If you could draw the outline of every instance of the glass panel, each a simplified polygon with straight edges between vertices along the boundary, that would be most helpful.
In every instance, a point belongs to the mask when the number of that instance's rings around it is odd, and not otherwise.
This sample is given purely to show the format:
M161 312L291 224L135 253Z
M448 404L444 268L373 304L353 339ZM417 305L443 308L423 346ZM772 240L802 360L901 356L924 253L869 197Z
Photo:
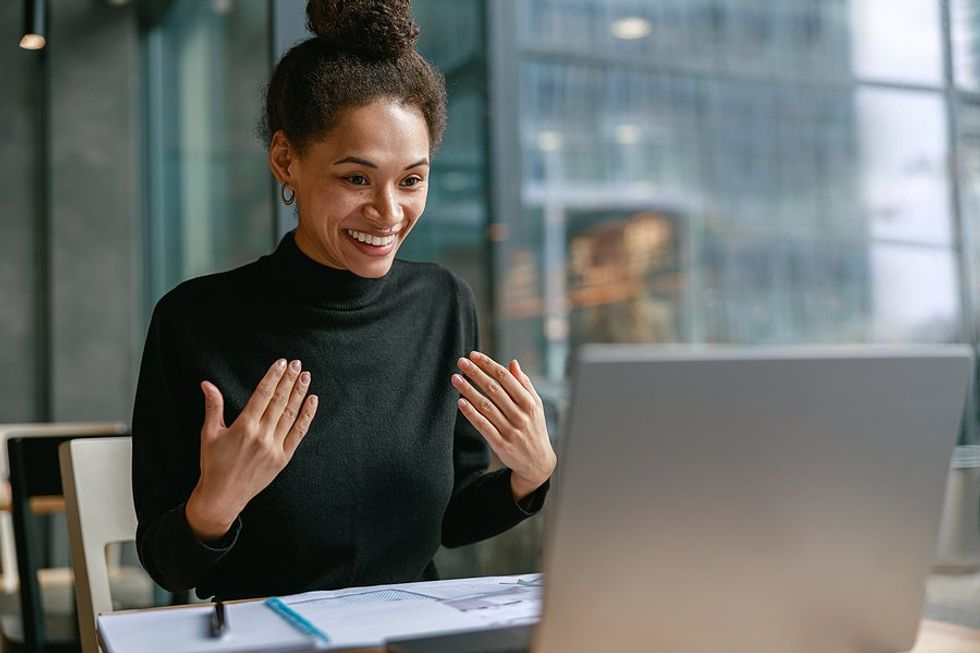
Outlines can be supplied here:
M818 3L795 0L607 0L530 0L521 3L521 40L528 48L631 60L641 65L680 70L756 76L848 81L854 76L907 83L940 84L942 79L942 48L939 0L824 0Z
M256 125L261 107L261 91L270 74L269 61L269 20L267 3L226 0L207 2L178 0L148 37L147 66L149 214L153 264L149 302L184 279L241 265L269 251L273 244L273 195L264 146L256 136Z
M875 238L951 246L952 228L949 212L950 193L948 183L945 103L939 94L885 90L865 88L858 92L857 99L862 169L862 199L871 219L871 230Z
M964 249L968 254L970 277L968 281L972 302L974 334L980 334L980 105L962 103L959 109L959 194L963 215Z
M399 258L439 262L469 281L475 293L481 318L481 339L486 343L493 341L490 298L489 250L487 244L487 188L485 92L486 81L482 3L477 0L430 0L414 3L414 16L423 33L418 45L421 53L446 76L449 90L448 127L442 146L434 157L426 209L423 217L399 250Z
M940 28L941 0L856 0L850 3L851 46L853 53L853 70L858 77L883 81L938 85L942 83L942 40Z
M963 337L960 311L958 270L954 253L940 248L926 248L885 243L877 243L872 248L871 255L873 276L874 318L872 325L872 336L876 341L895 342L960 342Z
M956 85L964 89L977 90L980 86L980 3L976 0L949 0L951 21L951 33L954 61L954 76Z
M574 63L527 56L521 68L521 136L524 160L524 225L514 224L507 245L512 268L501 272L508 340L519 349L544 349L524 356L552 381L564 378L569 354L583 342L857 342L877 340L941 340L949 337L958 315L947 158L945 100L940 92L892 90L861 86L782 82L645 70L609 61ZM901 267L918 263L936 292L928 294ZM901 296L905 304L897 308L891 298Z

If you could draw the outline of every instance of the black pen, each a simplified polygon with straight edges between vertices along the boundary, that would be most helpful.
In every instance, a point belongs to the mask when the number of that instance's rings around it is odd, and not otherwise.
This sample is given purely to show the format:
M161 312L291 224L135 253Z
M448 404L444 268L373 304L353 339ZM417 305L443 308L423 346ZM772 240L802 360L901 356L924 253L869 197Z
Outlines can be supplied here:
M222 600L218 599L214 605L214 611L211 615L210 624L210 631L211 637L217 638L221 637L227 633L229 629L229 624L226 617L224 604Z

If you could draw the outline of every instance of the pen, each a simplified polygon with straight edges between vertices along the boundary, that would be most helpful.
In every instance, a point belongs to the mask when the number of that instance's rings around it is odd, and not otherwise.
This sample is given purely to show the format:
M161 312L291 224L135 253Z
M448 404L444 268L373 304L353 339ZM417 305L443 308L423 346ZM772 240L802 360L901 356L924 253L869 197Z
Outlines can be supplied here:
M217 638L221 637L227 633L229 629L229 624L225 612L225 607L223 601L219 599L214 603L214 611L211 615L210 624L210 631L211 637Z

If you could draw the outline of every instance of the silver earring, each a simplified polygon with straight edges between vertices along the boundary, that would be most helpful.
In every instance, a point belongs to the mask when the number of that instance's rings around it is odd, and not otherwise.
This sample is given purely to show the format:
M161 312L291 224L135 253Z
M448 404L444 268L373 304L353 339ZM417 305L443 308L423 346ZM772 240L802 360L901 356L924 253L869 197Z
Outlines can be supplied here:
M295 191L288 187L286 183L282 183L280 190L280 195L283 202L286 206L292 205L295 199ZM287 196L287 191L290 193Z

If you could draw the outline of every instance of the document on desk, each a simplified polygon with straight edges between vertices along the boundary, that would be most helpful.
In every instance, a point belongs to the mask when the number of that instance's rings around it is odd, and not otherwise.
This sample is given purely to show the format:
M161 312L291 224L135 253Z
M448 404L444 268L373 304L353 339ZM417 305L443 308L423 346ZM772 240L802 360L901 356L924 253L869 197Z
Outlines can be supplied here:
M289 651L383 645L389 639L534 623L539 619L542 582L540 574L411 583L312 592L279 598L293 611L327 637L316 639L302 633L261 601L226 604L230 632L222 638L209 638L208 628L211 606L166 609L101 616L98 627L107 653L210 653L249 653L253 651Z
M421 630L385 633L385 639L396 636L446 632L453 630L532 624L538 620L540 613L542 578L539 573L521 576L488 577L412 583L307 593L283 599L286 604L305 619L319 628L333 639L332 629L349 614L356 613L359 606L370 605L387 605L393 614L410 603L440 606L427 612L416 608L413 618Z
M309 651L312 647L310 638L297 631L259 601L237 604L226 604L229 633L219 638L210 637L210 619L214 609L211 604L105 615L98 617L98 629L105 653L247 653L262 651Z

